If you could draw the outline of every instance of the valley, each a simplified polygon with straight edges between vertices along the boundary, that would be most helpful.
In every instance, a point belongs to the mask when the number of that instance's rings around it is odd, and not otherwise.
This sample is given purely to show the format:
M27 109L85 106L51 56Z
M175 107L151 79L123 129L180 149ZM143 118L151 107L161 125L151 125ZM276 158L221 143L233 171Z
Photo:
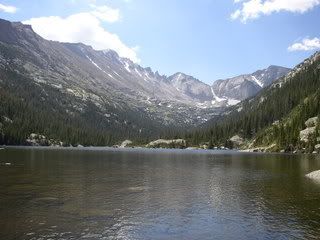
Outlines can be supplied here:
M34 32L30 26L17 22L11 22L4 20L0 20L0 88L2 103L0 111L1 121L1 133L0 144L27 144L31 134L36 134L44 136L52 142L61 142L65 145L112 145L127 138L140 142L145 142L165 136L173 136L185 129L194 128L212 119L221 115L231 106L236 104L245 99L258 93L261 89L287 73L290 69L273 66L255 73L239 76L231 79L215 81L211 86L193 77L180 72L170 76L161 75L149 68L144 68L126 58L122 58L113 50L96 51L92 47L79 43L63 43L45 40ZM15 132L19 127L19 133Z
M102 146L120 145L126 139L133 141L133 146L146 146L156 139L173 140L184 139L187 143L182 146L173 144L160 144L163 147L237 148L265 151L318 152L319 130L317 120L310 132L305 123L309 118L316 118L319 113L319 52L292 69L276 66L271 66L265 69L227 79L213 81L212 86L179 71L171 76L162 75L150 68L145 68L126 58L121 57L113 50L96 51L90 46L79 43L64 43L45 40L34 32L30 26L18 22L0 21L0 95L1 101L0 144L5 145Z

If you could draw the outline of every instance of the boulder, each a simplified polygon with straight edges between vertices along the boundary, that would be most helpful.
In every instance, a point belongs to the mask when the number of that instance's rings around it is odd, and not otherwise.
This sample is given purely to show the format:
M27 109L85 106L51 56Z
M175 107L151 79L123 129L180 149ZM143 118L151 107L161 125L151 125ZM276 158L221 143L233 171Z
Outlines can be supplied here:
M318 153L320 153L320 144L316 144L318 145L315 145L314 150Z
M186 141L183 139L173 139L171 140L159 139L154 141L153 141L148 144L147 143L147 147L155 148L158 147L171 147L172 144L175 147L186 147Z
M200 148L194 147L190 147L186 148L186 150L198 150Z
M280 121L278 120L275 121L271 124L275 126L279 125Z
M32 132L26 140L27 143L32 146L62 146L63 144L63 143L57 140L47 138L46 136L39 134L33 133Z
M127 147L127 146L132 144L133 142L129 140L126 140L122 142L120 146L120 148L124 148Z
M315 171L305 175L307 176L305 177L315 180L320 181L320 170L316 171Z
M308 128L315 127L316 126L318 121L318 117L312 117L314 118L309 118L305 123L305 124L307 127Z
M244 143L244 139L239 136L240 135L236 135L232 137L231 136L230 140L233 144L235 147L239 147L240 146Z
M32 133L31 132L29 139L36 139L37 138L38 134Z
M210 147L208 145L204 144L205 145L201 145L200 148L203 149L208 149Z
M316 129L316 127L310 127L305 129L301 131L300 132L300 140L304 142L308 142L308 139L311 134L315 133Z
M14 121L9 118L5 116L3 116L4 121L8 123L14 123L12 122Z

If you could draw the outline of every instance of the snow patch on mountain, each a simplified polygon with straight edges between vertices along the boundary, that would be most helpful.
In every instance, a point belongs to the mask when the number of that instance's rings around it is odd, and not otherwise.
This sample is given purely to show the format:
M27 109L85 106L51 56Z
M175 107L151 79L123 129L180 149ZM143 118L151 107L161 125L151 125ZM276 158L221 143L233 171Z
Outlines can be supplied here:
M86 56L91 63L100 70L103 71L103 69L97 64L88 56L86 54Z
M176 81L179 81L181 79L182 75L183 74L179 73Z
M215 104L217 102L221 102L227 100L224 98L219 98L215 93L212 87L211 86L211 90L213 97L212 104Z
M130 73L131 73L131 71L129 67L131 66L126 62L124 62L125 66L124 66L126 70Z
M108 73L104 70L96 63L88 56L86 54L86 56L91 63L97 68L110 77L114 79L116 78L113 76L109 73ZM117 73L113 71L114 73L118 75Z
M236 105L242 101L235 99L228 99L228 105L231 106Z
M141 78L142 76L142 75L138 69L136 68L135 67L135 71Z
M107 75L112 78L115 79L112 75L108 73Z
M254 82L260 86L261 88L265 85L263 83L254 76L252 76L252 78L253 82Z

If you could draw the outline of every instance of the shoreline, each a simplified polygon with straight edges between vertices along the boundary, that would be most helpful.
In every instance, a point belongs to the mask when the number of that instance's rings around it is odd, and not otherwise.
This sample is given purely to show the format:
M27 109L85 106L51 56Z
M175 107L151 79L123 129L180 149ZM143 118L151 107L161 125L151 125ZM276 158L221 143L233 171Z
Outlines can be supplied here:
M94 146L75 146L77 147L69 146L65 147L61 146L39 146L17 145L3 145L5 146L0 146L0 150L11 149L42 149L63 150L114 150L119 150L117 151L126 150L161 150L165 151L165 150L186 151L203 151L210 152L214 151L227 152L240 152L239 150L235 149L212 149L190 148L151 148L138 146L130 147L126 147Z
M36 149L42 150L40 149L47 150L72 150L81 151L79 150L88 151L137 151L141 150L151 152L155 151L162 152L174 151L195 153L193 152L204 153L223 153L230 154L228 153L249 154L275 154L298 155L319 155L312 153L304 153L282 152L266 152L254 151L254 149L218 149L184 148L157 148L139 147L141 146L135 147L120 147L98 146L78 146L74 147L69 146L65 147L59 146L39 146L17 145L4 145L0 146L0 150L13 149L33 149L38 150Z

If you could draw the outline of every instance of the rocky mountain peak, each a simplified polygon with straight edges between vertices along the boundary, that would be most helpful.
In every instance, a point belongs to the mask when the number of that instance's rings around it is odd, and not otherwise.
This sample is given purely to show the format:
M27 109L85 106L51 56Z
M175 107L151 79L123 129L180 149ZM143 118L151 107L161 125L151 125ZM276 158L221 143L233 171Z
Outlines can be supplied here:
M223 80L218 80L213 83L212 88L213 91L216 96L221 99L233 99L237 101L232 101L235 103L251 97L255 95L263 88L268 86L278 79L284 76L289 73L291 69L278 66L272 65L265 69L259 70L251 74L246 74Z
M27 25L20 22L10 22L6 20L2 19L0 19L0 33L1 31L0 37L0 41L9 44L16 44L18 43L23 44L27 38L30 41L38 41L43 39L39 35L34 32L31 25Z

